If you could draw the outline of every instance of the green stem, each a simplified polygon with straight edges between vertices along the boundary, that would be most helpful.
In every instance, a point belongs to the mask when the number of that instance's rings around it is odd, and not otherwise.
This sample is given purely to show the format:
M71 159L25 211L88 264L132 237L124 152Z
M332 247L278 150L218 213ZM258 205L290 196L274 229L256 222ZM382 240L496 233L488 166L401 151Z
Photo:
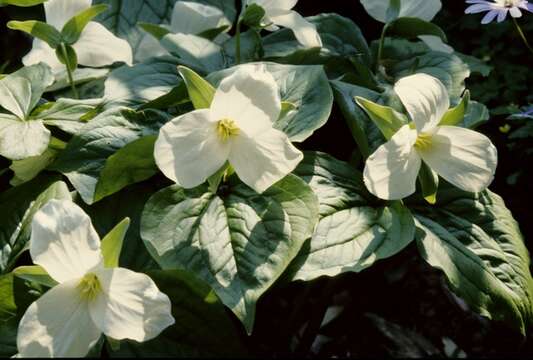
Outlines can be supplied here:
M239 19L236 26L236 61L237 65L241 63L241 20Z
M531 45L529 43L523 31L519 25L516 19L516 18L512 17L513 21L518 32L524 43L530 52L533 54L533 49Z
M389 25L387 22L383 28L380 39L377 57L376 62L376 73L379 69L379 67L381 62L384 45L385 38L387 30L388 30Z
M74 97L79 100L79 95L76 88L74 83L72 74L72 70L70 67L68 59L68 54L65 46L62 42L61 46L61 50L63 55L63 57L65 60L65 64L67 72L68 78L69 83L73 92Z

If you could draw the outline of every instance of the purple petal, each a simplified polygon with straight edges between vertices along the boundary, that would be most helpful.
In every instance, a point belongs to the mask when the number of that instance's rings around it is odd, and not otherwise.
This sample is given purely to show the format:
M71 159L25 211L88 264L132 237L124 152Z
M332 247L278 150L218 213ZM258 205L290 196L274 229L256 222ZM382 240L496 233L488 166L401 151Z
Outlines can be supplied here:
M491 22L495 19L495 17L499 15L500 11L495 9L490 11L482 18L481 24L487 24Z
M487 4L476 4L469 6L465 11L466 14L472 14L479 13L485 11L489 11L493 9L493 8L491 5Z
M533 13L533 4L527 4L527 10Z
M497 19L498 23L500 23L505 20L507 15L508 9L506 8L499 10L498 18Z
M466 3L471 4L493 4L489 1L485 0L467 0Z

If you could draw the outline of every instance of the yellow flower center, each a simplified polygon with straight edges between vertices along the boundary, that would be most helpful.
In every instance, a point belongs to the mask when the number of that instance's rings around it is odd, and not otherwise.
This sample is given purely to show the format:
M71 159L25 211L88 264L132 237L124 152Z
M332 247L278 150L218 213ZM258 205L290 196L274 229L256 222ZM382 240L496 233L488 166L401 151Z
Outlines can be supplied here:
M430 134L424 133L420 133L417 138L414 146L418 149L421 150L425 150L429 148L431 146L432 142L432 135Z
M82 298L90 301L95 299L98 294L102 290L100 282L97 276L93 273L88 273L82 278L77 287L80 291Z
M226 118L219 120L217 126L217 131L219 136L222 140L223 141L227 141L230 137L238 135L240 131L234 120Z

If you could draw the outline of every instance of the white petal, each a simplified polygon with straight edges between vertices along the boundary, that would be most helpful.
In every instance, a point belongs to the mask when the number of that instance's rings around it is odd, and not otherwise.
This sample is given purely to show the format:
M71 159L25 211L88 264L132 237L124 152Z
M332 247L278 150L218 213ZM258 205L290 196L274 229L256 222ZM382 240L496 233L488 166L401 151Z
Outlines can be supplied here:
M286 134L278 130L271 128L271 129L255 136L255 138L251 138L244 134L236 137L233 141L229 160L235 171L241 180L257 192L261 193L293 171L298 164L303 158L303 154L296 148L291 143Z
M488 138L484 135L475 131L459 127L443 126L438 128L432 138L432 144L427 150L421 151L419 149L419 154L426 163L443 178L454 185L466 191L475 192L479 192L487 188L493 180L497 165L497 150Z
M77 54L79 64L86 66L100 67L110 65L116 62L123 62L129 65L132 65L132 51L128 42L117 37L102 25L96 22L89 22L81 34L80 38L73 46Z
M30 254L34 263L42 266L52 278L61 283L69 280L82 278L87 272L103 265L102 256L100 250L100 238L92 226L90 217L78 206L69 200L51 200L35 214L32 223L32 229L30 243Z
M66 66L58 61L55 51L45 42L39 39L35 38L33 41L32 49L29 53L24 56L22 60L24 65L27 66L43 62L50 66L54 74L62 71Z
M49 0L44 3L46 21L48 24L53 26L60 31L61 31L65 23L78 13L90 7L91 7L92 0Z
M230 25L230 21L219 8L212 6L189 1L177 1L173 10L171 24L171 30L173 33L196 34L196 35L210 29L215 29L225 25Z
M419 133L430 133L435 129L450 106L450 100L445 86L438 79L426 74L421 73L405 77L396 82L394 89L414 122Z
M317 31L316 26L308 21L295 11L289 10L291 11L281 11L273 13L270 18L275 24L281 26L291 29L299 43L309 48L316 47L322 47L322 42L320 36Z
M515 18L520 18L522 15L522 13L518 7L513 7L509 10L511 15L511 16Z
M364 181L366 186L370 192L381 199L390 200L397 200L408 196L414 193L416 189L416 180L421 164L421 160L413 146L416 140L417 134L415 130L410 129L408 125L405 125L386 143L380 146L366 161L364 172Z
M450 46L443 42L441 38L437 36L427 35L422 35L418 37L432 50L451 54L455 50Z
M440 11L442 5L440 0L402 0L401 2L400 17L416 17L428 21L432 20L436 14ZM390 0L360 0L368 14L378 21L385 23L386 21L386 15L390 4Z
M159 290L151 278L144 274L134 272L124 268L115 268L111 269L103 269L96 273L103 291L89 304L91 316L96 325L108 336L117 340L130 339L141 342L155 338L166 328L176 322L171 314L171 303L168 297Z
M248 3L249 4L255 3L259 5L264 8L267 13L267 16L269 16L268 11L273 9L284 10L289 10L293 8L299 0L249 0Z
M209 110L204 109L191 112L174 119L162 127L155 145L154 156L158 166L165 176L186 188L191 188L201 184L222 167L229 157L229 143L221 140L217 132L217 123L211 120Z
M269 72L265 71L263 65L242 65L234 73L222 81L216 91L211 107L212 117L217 120L227 118L234 120L242 131L252 137L256 134L272 127L272 123L278 119L281 111L281 101L278 86L273 77Z
M135 60L138 62L143 62L151 58L169 54L169 52L161 45L159 41L150 34L145 34L142 38L135 52Z
M0 114L0 155L12 160L20 160L35 156L41 155L48 147L50 140L51 133L43 124L41 120L32 120L24 121L6 114Z
M90 349L99 339L101 332L92 321L87 302L81 299L77 287L79 280L76 279L56 286L50 290L29 306L20 322L17 337L17 345L21 357L85 357Z

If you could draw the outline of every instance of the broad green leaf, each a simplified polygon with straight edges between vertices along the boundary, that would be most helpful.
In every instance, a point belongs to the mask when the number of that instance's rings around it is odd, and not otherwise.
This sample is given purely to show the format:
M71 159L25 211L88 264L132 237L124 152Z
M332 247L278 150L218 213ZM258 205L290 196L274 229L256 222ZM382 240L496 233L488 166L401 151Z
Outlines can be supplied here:
M31 118L42 120L45 125L54 126L70 134L77 134L86 123L87 122L87 118L98 112L103 105L102 99L96 99L78 100L65 98L61 98L54 102L48 103L38 108L31 114Z
M93 81L105 78L110 71L108 68L78 68L73 71L72 75L74 84L78 87L83 84ZM65 67L61 68L54 73L55 77L55 82L50 86L46 90L46 92L54 92L68 88L70 88L67 71Z
M403 0L398 2L391 0L360 0L364 8L371 17L383 23L387 22L387 18L389 7L401 5L400 6L398 17L416 17L428 21L432 20L441 8L442 6L440 0L411 0L407 1Z
M398 112L390 107L381 105L360 97L356 97L357 104L362 107L369 117L380 130L386 139L390 139L400 128L409 123L407 116Z
M184 81L188 91L189 97L192 102L195 109L204 109L210 107L215 94L216 90L213 86L194 71L186 67L182 66L178 66L178 70L180 74Z
M262 37L254 30L252 29L241 33L240 41L241 49L241 63L246 63L256 61L260 58L259 55L262 45ZM233 65L237 65L236 60L236 38L235 36L230 39L226 41L222 44L228 66Z
M469 106L470 98L470 94L468 90L466 90L460 103L456 106L448 110L445 114L441 120L439 124L441 126L445 125L454 126L458 124L463 121L467 110Z
M131 222L129 218L126 218L118 224L102 239L101 243L101 247L102 255L104 259L104 266L107 268L113 268L119 266L119 261L123 245L124 239L129 228Z
M82 32L88 23L94 18L100 14L107 10L108 6L105 4L100 4L85 9L67 21L63 27L61 31L61 36L63 41L70 45L72 45L78 41L80 37Z
M151 59L143 63L129 67L125 66L112 71L105 82L105 98L107 102L106 107L110 108L118 106L128 106L132 107L140 105L165 95L182 82L177 69L178 62L175 58L168 56Z
M129 143L108 158L101 172L96 188L93 200L98 201L121 190L126 186L146 180L158 173L158 169L153 156L154 146L157 136L155 135L149 135Z
M51 133L43 124L42 120L32 120L26 121L12 115L0 113L0 155L12 160L21 160L41 155L45 152L48 147L50 140Z
M222 47L214 42L199 36L190 34L173 34L169 33L160 40L161 45L168 51L178 57L180 63L206 74L225 68L226 64Z
M474 129L481 125L489 120L490 114L488 108L484 105L476 101L471 100L464 118L460 125L467 128Z
M78 64L78 59L77 54L74 48L70 45L62 43L55 51L57 59L72 71L77 68Z
M318 217L318 201L311 189L299 178L289 175L262 194L258 194L232 177L232 182L227 184L223 195L216 195L208 191L207 185L188 190L175 185L161 190L150 199L143 212L141 235L153 257L163 269L183 269L191 272L208 283L215 291L223 303L231 309L243 323L249 334L253 329L256 303L260 297L278 278L297 254L305 240L311 236Z
M122 341L118 350L109 352L111 357L208 357L239 358L248 356L241 339L242 335L226 311L223 305L207 284L195 278L192 274L177 270L168 270L166 271L151 271L147 274L153 279L160 290L169 296L172 303L172 314L176 320L176 324L168 328L160 335L156 339L141 343L130 341Z
M432 205L436 203L437 199L437 194L439 181L438 174L429 167L426 163L422 162L420 170L418 176L418 181L421 187L422 195L427 202Z
M49 0L0 0L0 6L11 5L22 7L29 7L41 4Z
M24 121L39 101L46 88L52 84L54 80L51 70L47 65L40 63L35 65L24 67L19 70L0 79L0 106L12 113Z
M311 238L305 244L288 271L292 279L309 281L322 276L334 276L347 272L359 272L369 267L379 260L393 256L402 250L414 240L415 228L413 218L410 212L398 202L387 204L373 202L363 183L361 174L346 163L337 160L327 154L307 152L304 160L294 172L308 183L318 197L320 205L320 220Z
M95 201L95 192L100 174L106 163L107 158L115 153L126 145L145 136L156 134L161 126L170 119L168 115L154 110L149 110L138 112L123 108L116 108L107 111L94 118L81 130L79 134L75 135L50 169L61 172L67 177L86 203L91 204Z
M412 39L422 35L429 35L436 36L440 38L445 42L447 41L446 35L442 29L438 26L434 24L415 17L402 17L397 19L390 23L387 29L387 35L392 35L401 37L409 39Z
M36 265L32 265L30 266L21 266L16 268L12 271L13 275L22 279L37 283L38 284L43 285L47 287L52 287L58 284L55 280L51 278L49 274L40 266Z
M136 25L140 22L155 24L162 24L169 23L171 19L174 6L177 0L137 0L133 1L111 0L95 0L92 4L110 4L110 9L96 18L96 20L103 24L117 36L128 41L132 47L135 57L141 41L144 36L152 36L144 34L142 29ZM236 17L237 12L235 6L235 0L192 0L217 7L222 10L228 19L233 22Z
M240 21L244 24L249 27L256 28L261 28L261 22L266 14L265 9L264 9L256 3L252 3L246 6L244 13L241 16Z
M442 270L447 277L451 288L458 296L464 299L473 310L492 319L504 321L524 334L533 321L533 281L530 271L530 259L517 223L499 196L489 191L476 194L464 192L449 186L440 189L437 205L429 208L418 203L410 205L418 219L417 242L421 255L429 264Z
M35 20L30 20L26 21L8 21L7 27L13 30L17 30L22 31L31 35L47 43L52 49L56 49L60 45L62 40L61 33L56 29L52 26L44 22L39 21Z
M35 179L18 187L12 188L0 194L0 231L0 273L4 272L12 268L20 254L25 250L30 237L31 223L34 214L46 203L52 199L70 199L70 193L66 184L53 177L44 177Z
M170 33L170 31L166 28L158 25L147 23L141 22L137 24L142 28L142 29L150 34L156 38L156 39L160 40L166 35Z
M318 54L311 59L308 59L308 64L323 64L332 57L347 58L354 56L358 57L366 66L370 66L371 62L371 57L367 42L358 26L351 20L337 14L320 14L306 19L315 25L323 43L323 47ZM275 59L288 57L298 51L304 49L303 45L299 44L290 29L282 29L264 38L263 47L264 45L265 58L271 58Z
M305 140L326 123L330 115L333 103L333 94L325 73L321 66L306 66L284 65L267 62L257 64L264 64L266 71L270 72L278 84L282 101L289 102L295 105L297 109L291 112L287 113L285 117L279 119L274 123L274 127L286 133L293 142L301 142ZM235 72L239 66L208 75L207 80L217 87L220 81ZM240 66L250 66L246 64Z
M489 76L493 69L493 67L488 64L486 60L481 60L475 57L456 52L455 54L461 58L469 67L472 73L477 73L485 77Z

